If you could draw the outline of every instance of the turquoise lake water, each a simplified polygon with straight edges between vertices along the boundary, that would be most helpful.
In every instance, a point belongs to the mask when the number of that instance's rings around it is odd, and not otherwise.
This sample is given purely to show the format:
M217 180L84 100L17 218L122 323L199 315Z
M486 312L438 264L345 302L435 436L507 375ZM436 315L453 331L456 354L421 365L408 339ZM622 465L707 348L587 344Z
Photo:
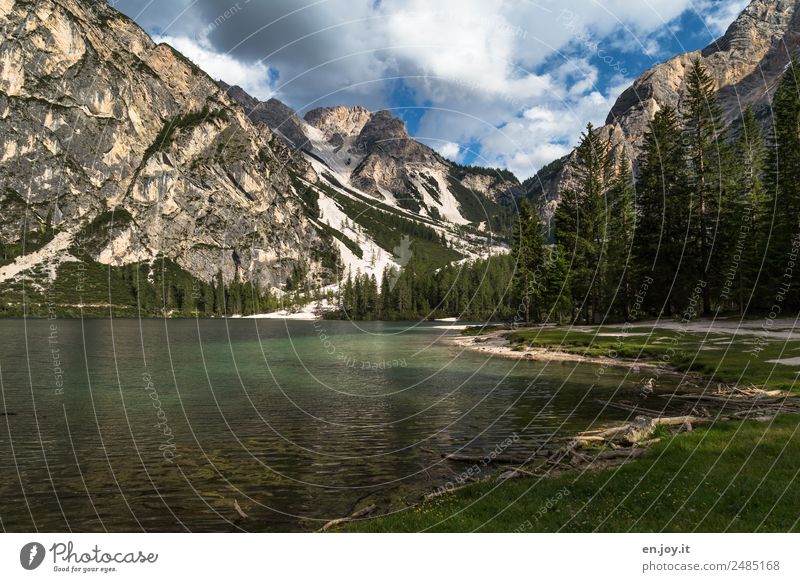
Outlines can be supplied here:
M269 320L0 320L0 377L2 384L0 415L0 520L5 531L305 531L373 502L383 511L399 507L452 478L461 468L438 457L443 452L482 455L500 445L507 454L528 455L580 431L628 416L626 412L605 410L591 400L635 393L642 378L626 369L607 369L599 376L595 365L508 360L458 348L446 336L457 333L440 324L321 322ZM236 500L248 518L243 520L233 507Z

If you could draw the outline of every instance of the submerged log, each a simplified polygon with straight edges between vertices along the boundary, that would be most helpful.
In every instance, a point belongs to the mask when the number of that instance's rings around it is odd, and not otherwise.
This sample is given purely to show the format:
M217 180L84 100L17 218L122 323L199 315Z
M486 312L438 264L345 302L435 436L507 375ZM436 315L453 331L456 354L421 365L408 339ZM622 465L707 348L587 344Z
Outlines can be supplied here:
M632 412L652 414L652 415L657 416L663 415L665 411L658 411L646 408L636 405L632 405L624 403L618 403L599 399L595 399L593 402L600 405Z
M247 519L249 518L248 514L245 513L240 506L238 502L238 500L234 500L234 509L237 513L242 519Z

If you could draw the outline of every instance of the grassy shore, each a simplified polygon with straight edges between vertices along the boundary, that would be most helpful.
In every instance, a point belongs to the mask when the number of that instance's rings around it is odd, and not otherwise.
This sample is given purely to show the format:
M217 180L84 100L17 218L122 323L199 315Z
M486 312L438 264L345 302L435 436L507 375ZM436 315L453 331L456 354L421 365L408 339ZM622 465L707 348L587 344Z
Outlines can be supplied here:
M769 389L798 390L798 373L800 365L785 365L772 361L800 357L800 340L789 339L780 331L760 335L755 328L736 335L719 331L696 332L655 327L600 327L595 329L535 328L514 331L507 336L510 344L517 349L541 348L594 357L608 357L656 363L666 368L697 373L710 380L741 385L753 385Z
M425 502L420 506L388 516L354 523L347 526L345 531L366 532L472 532L558 532L661 532L713 532L800 531L800 475L800 416L786 415L769 422L729 422L669 437L650 448L644 458L615 469L596 472L567 473L554 477L481 482Z
M800 415L783 415L765 422L752 421L715 423L687 433L665 435L638 460L614 469L572 471L549 477L533 477L503 481L493 479L476 483L397 513L347 525L344 530L357 532L478 531L505 532L627 532L692 531L713 532L800 531L800 438ZM759 334L756 330L744 334L647 327L603 327L591 329L535 328L513 331L507 334L510 350L548 350L593 357L655 362L664 368L695 372L708 381L698 387L712 392L715 382L796 391L799 366L769 362L800 356L800 342L787 333Z

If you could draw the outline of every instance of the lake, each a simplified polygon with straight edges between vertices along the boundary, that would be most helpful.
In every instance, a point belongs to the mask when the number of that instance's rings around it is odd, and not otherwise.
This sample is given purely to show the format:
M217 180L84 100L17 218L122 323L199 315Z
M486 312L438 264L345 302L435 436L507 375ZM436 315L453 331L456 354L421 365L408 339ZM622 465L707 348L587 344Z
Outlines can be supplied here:
M381 511L398 508L450 480L464 468L439 458L444 451L481 455L493 450L524 456L563 440L575 432L627 417L627 412L604 410L591 400L634 393L643 378L627 369L608 369L600 376L592 365L509 360L460 349L446 337L457 332L441 324L324 321L242 320L0 320L0 415L0 461L0 522L5 531L307 531L373 502ZM234 508L234 500L249 517L243 520Z

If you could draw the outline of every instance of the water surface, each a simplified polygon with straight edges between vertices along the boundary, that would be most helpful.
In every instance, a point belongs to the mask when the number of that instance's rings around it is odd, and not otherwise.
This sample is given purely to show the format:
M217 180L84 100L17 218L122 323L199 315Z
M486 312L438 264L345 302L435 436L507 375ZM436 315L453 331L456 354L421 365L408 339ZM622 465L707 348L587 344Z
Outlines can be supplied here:
M0 320L0 375L2 391L0 425L0 520L7 531L290 531L315 529L328 520L346 515L366 503L395 508L452 478L459 468L438 458L440 452L484 453L512 440L505 453L526 455L584 429L627 416L625 412L604 410L592 400L636 392L641 377L624 369L607 369L599 376L594 365L509 360L459 349L446 336L455 332L435 324L316 322L261 320L54 320ZM243 520L234 509L234 499L249 517Z

